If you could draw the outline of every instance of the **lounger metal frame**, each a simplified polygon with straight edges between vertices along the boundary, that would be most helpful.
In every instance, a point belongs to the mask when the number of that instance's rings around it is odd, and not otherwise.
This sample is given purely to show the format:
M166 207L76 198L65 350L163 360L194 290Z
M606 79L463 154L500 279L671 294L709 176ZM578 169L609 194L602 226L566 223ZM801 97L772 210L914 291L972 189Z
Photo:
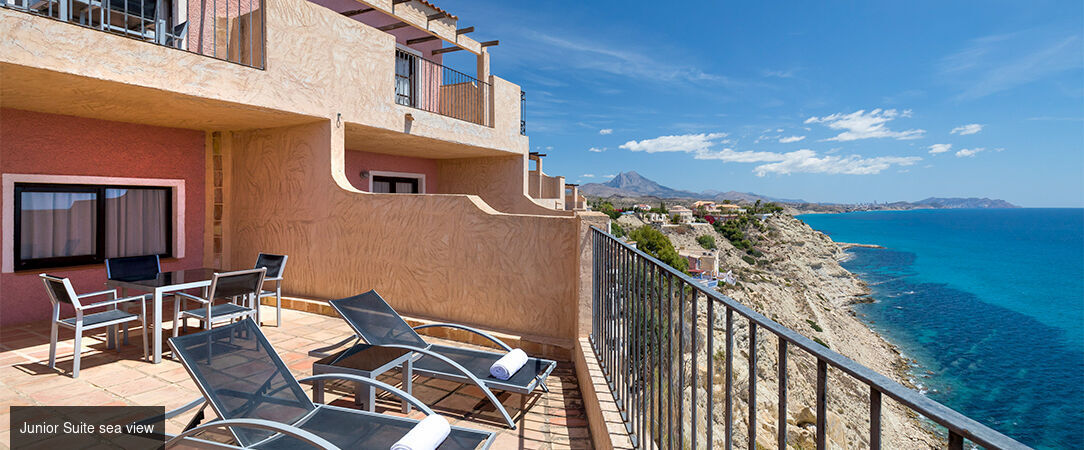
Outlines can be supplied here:
M316 350L309 355L345 344L352 339L365 340L368 344L408 350L420 354L413 362L425 356L431 356L451 366L457 372L445 372L419 368L411 363L411 370L416 374L469 384L477 385L502 416L509 428L516 429L515 423L502 404L493 393L492 389L528 395L539 387L545 392L550 392L544 381L556 366L556 361L539 358L532 358L543 362L547 369L535 376L532 382L524 386L507 383L495 380L481 379L457 362L433 349L436 348L451 348L426 342L425 348L408 345L373 342L365 337L365 332L356 325L338 303L355 297L329 301L339 315L349 324L356 334L355 338L348 338L334 345ZM430 323L409 328L420 341L425 342L416 330L439 327L459 329L478 335L494 343L506 351L512 351L511 347L490 334L465 325L450 323ZM403 320L386 301L373 290L360 295L374 294L390 312L394 313L399 320ZM456 348L460 351L468 351L493 355L489 352Z
M389 420L417 424L419 420L373 413L366 411L313 403L314 408L308 413L291 424L258 419L240 418L231 418L215 420L199 426L203 416L203 410L209 405L218 417L226 417L221 407L211 400L212 396L199 376L195 374L183 352L179 352L170 338L169 343L175 354L199 389L203 397L165 414L165 420L201 406L199 410L182 433L175 435L167 435L166 449L182 443L199 447L234 449L256 447L264 443L287 436L293 437L315 447L330 450L340 449L321 437L297 427L323 409L339 410L365 417L374 416L384 420ZM388 384L368 378L349 374L321 374L293 380L298 384L308 381L338 379L366 384L383 390L406 401L423 412L426 416L435 414L429 407L416 398ZM217 429L228 429L237 443L242 443L234 430L243 428L261 429L277 433L247 447L205 440L194 437L197 433ZM494 442L496 434L492 432L455 426L450 426L452 430L489 434L488 439L480 446L483 450L488 449ZM276 366L285 367L284 363L263 335L258 326L254 326L253 330L259 334L259 339L267 346ZM247 318L242 321L226 327L238 327L247 322L255 324L252 318ZM214 332L209 330L200 333ZM221 327L213 330L221 331Z

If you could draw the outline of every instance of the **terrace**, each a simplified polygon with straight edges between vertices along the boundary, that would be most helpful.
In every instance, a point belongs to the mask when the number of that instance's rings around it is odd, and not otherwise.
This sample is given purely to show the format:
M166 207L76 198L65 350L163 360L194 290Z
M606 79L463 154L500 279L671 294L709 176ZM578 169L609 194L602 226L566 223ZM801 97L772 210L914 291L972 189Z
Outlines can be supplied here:
M199 390L181 365L169 359L158 365L141 360L139 345L122 346L120 352L106 349L104 342L86 338L80 377L75 379L47 368L49 331L47 322L5 328L0 335L0 401L4 406L0 414L0 447L10 443L8 408L14 405L165 405L167 410L179 407L200 396ZM517 422L516 430L506 428L493 407L484 402L477 388L432 378L419 378L414 382L413 394L455 425L498 432L493 449L537 448L542 449L579 449L591 447L582 397L570 362L560 360L549 381L550 392L526 396L515 394L500 395L501 402ZM310 375L316 358L308 355L309 351L350 336L350 330L340 318L286 309L282 317L287 326L262 328L271 343L296 376ZM352 391L344 385L328 385L324 400L329 404L353 407ZM71 370L71 342L69 338L60 342L57 367L65 373ZM191 411L167 421L167 433L179 433L196 412ZM376 412L402 416L398 403L378 396ZM398 387L399 374L394 372L379 379ZM421 417L415 409L409 417ZM304 385L310 396L312 385ZM273 315L273 309L265 308L265 312ZM131 342L138 343L138 333Z
M541 345L509 335L500 336L534 354L563 355L549 383L551 391L524 396L504 393L498 397L518 427L506 430L496 410L480 399L479 389L427 378L416 379L414 394L457 425L498 432L495 448L726 448L746 442L749 448L802 444L803 434L794 435L790 426L776 427L769 419L776 414L813 428L808 438L819 449L846 443L862 443L872 448L905 446L895 429L882 427L882 419L890 415L920 416L939 427L949 449L963 449L966 441L987 448L1027 448L1022 444L887 378L719 294L596 228L590 230L591 268L590 305L579 313L587 316L587 331L573 349ZM6 327L0 337L0 397L5 405L40 404L164 405L173 409L199 396L185 369L169 359L157 365L141 361L137 346L123 347L120 353L106 349L104 341L89 344L81 378L74 379L47 368L48 334L45 323ZM286 306L306 306L311 312L285 311L283 327L263 329L294 375L310 374L315 360L308 352L353 336L324 303L290 299ZM757 361L765 351L776 358L777 398L757 400L758 381L773 376L760 370ZM868 392L864 404L836 404L829 410L830 398L851 390ZM447 330L431 336L469 346L482 344L465 333ZM346 386L332 386L327 401L348 407L354 402ZM816 379L814 396L788 389L793 377ZM869 416L864 423L840 422L844 409L855 409ZM398 404L381 398L378 411L400 416ZM168 422L169 432L179 432L188 418L182 415ZM71 370L71 360L60 358L60 371ZM399 378L395 372L381 379L395 386ZM71 354L71 345L62 340L60 355ZM859 435L849 433L865 427Z

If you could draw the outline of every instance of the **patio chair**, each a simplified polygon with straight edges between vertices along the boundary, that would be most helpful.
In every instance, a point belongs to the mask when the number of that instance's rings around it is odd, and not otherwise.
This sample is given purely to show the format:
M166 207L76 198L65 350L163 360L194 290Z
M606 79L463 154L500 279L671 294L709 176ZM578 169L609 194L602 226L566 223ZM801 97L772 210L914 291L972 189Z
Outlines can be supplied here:
M73 329L75 334L72 378L78 378L80 369L81 343L84 331L107 327L107 342L111 342L118 348L116 325L138 320L142 329L143 351L144 358L147 358L148 350L145 328L145 309L142 296L117 298L117 290L107 290L79 295L76 294L69 279L44 274L40 274L53 307L52 316L49 367L54 369L58 336L58 325ZM128 302L138 302L141 306L140 314L133 314L117 309L117 305ZM70 304L75 310L75 318L60 319L60 304ZM101 295L111 295L109 300L84 305L81 300ZM87 314L86 310L108 307L112 305L112 309Z
M257 318L257 311L255 307L256 298L262 287L266 270L265 268L260 268L231 272L215 273L207 290L206 298L182 292L175 294L181 298L198 301L202 306L193 309L181 311L179 302L175 302L173 333L174 338L179 335L178 320L189 318L195 318L201 322L202 327L209 330L215 323L224 322L230 322L247 317ZM231 301L215 304L215 300L223 299L234 300L239 298L243 300L247 306Z
M257 302L258 307L260 298L273 296L276 298L276 318L275 327L281 326L281 291L282 277L288 256L260 253L254 268L266 268L267 272L265 282L273 281L275 284L275 290L261 290Z
M108 280L131 280L154 279L161 271L160 260L159 255L146 255L111 258L105 260L106 271ZM128 345L128 328L126 323L123 328L123 344ZM149 301L154 297L150 294L144 294L145 299ZM121 295L127 296L127 291L121 287ZM128 305L126 304L122 306L126 313Z
M510 428L515 429L515 424L503 406L490 390L506 391L526 395L541 387L543 392L549 392L544 382L556 365L556 361L529 357L527 363L508 380L501 380L490 375L490 367L505 354L499 352L467 349L459 347L427 343L416 331L424 328L443 327L464 330L484 337L506 351L512 351L511 347L489 334L463 325L444 323L425 324L411 328L374 289L356 296L330 301L331 305L356 333L357 337L372 345L407 349L422 355L410 363L414 373L478 386L502 415Z
M206 331L169 339L169 344L202 393L203 398L166 414L168 418L202 405L183 432L168 440L166 447L178 444L235 448L296 448L305 443L323 448L364 449L388 449L415 426L420 420L378 414L365 411L312 403L299 383L313 380L338 379L371 385L408 401L428 416L434 414L426 405L410 395L379 381L347 374L325 374L296 380L255 322L247 318L236 323ZM449 435L438 448L444 450L488 448L496 437L494 433L453 426ZM229 431L237 445L222 444L199 438L196 434L210 430ZM209 404L219 419L201 425L204 410Z

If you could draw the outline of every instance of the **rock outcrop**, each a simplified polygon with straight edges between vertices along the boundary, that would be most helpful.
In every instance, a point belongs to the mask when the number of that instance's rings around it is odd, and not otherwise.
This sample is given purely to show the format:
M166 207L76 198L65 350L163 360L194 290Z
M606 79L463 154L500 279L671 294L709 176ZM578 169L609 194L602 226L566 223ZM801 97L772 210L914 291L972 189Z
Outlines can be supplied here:
M791 216L778 215L767 218L762 229L746 232L763 254L755 258L734 246L708 226L665 227L664 231L676 248L699 249L696 238L707 233L714 236L720 253L722 271L733 270L739 283L722 287L723 293L768 317L880 373L903 383L906 363L897 350L855 317L849 306L868 299L869 291L863 282L838 264L845 254L832 240ZM814 449L816 360L803 350L788 348L787 416L782 426L777 416L778 362L778 341L773 334L758 329L756 375L757 447L775 448L778 427L785 426L790 446L801 449ZM829 448L856 449L869 448L869 387L838 370L828 368L828 426ZM713 421L715 449L723 444L723 424L725 316L721 308L716 308L713 320L708 319L704 300L697 307L697 349L687 354L686 361L697 360L698 380L708 379L708 350L704 347L710 322L714 335L714 376L711 388L715 405ZM914 414L884 396L882 404L882 448L939 448L945 444L929 432ZM747 436L749 373L749 321L734 315L734 442L744 449ZM707 382L698 381L698 387L687 386L682 393L686 412L695 398L702 418L707 400ZM695 365L688 361L683 368L688 380ZM638 225L623 217L626 226ZM694 319L689 311L686 324Z

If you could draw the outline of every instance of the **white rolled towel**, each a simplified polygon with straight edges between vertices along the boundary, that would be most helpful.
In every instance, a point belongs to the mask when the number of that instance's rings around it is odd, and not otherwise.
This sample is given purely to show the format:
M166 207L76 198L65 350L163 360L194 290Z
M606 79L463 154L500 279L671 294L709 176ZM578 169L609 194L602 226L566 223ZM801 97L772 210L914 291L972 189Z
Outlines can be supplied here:
M431 414L421 421L391 447L391 450L434 450L441 445L450 433L450 426L446 419L439 415Z
M490 373L496 378L503 380L507 380L511 377L527 363L528 357L526 353L520 349L515 349L500 358L491 366Z

